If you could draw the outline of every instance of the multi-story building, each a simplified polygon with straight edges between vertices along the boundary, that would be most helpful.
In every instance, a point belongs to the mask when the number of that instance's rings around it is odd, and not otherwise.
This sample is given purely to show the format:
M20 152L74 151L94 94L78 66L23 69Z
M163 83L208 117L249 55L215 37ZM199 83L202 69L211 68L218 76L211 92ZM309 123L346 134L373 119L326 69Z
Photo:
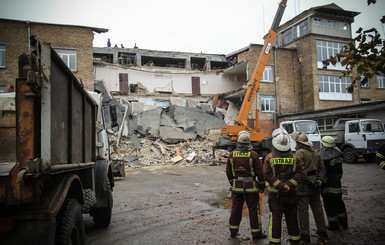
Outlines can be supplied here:
M51 43L53 47L62 58L63 60L87 89L93 89L94 80L93 63L92 65L93 55L92 45L93 45L94 32L99 33L103 33L108 31L108 29L82 26L42 23L27 21L4 19L0 19L0 91L4 90L5 86L9 84L13 85L18 75L18 58L23 52L26 53L29 51L30 41L30 36L34 35L40 40Z
M338 117L365 117L374 116L385 121L385 102L376 102L385 100L385 91L384 76L377 76L370 80L367 85L355 87L352 94L347 89L352 83L352 78L355 74L346 77L342 76L343 67L339 64L335 66L331 65L325 69L322 62L340 51L343 45L353 42L351 24L359 13L345 10L333 4L308 9L279 27L275 45L270 56L263 75L260 86L260 95L250 113L251 119L256 117L256 109L260 109L259 120L261 132L270 133L277 126L279 121L287 119L316 119L321 127L330 127ZM256 64L257 59L261 50L262 45L251 45L228 55L235 57L240 61L244 60L246 64L242 70L238 69L238 74L243 76L250 77ZM231 72L237 68L226 69L225 74ZM360 104L373 102L364 106Z

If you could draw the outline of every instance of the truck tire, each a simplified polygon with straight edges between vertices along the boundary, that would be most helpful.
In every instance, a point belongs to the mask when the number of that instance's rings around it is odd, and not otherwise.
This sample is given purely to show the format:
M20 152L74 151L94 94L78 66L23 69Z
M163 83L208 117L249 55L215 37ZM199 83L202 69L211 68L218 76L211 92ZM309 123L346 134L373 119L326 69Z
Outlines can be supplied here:
M57 217L56 238L56 245L85 245L85 231L83 217L81 211L81 207L78 201L74 199L66 199L61 208Z
M108 178L107 177L106 183L107 191L106 195L108 199L107 201L108 205L107 207L95 208L92 209L91 213L93 217L93 221L96 227L105 228L109 226L111 219L112 213L113 199L112 195L111 186Z
M357 156L355 152L352 148L348 147L343 150L343 157L344 161L348 163L352 163L357 161Z
M89 189L85 189L83 190L84 204L82 208L82 213L89 213L89 211L93 205L94 206L96 203L96 199L95 192L93 190Z

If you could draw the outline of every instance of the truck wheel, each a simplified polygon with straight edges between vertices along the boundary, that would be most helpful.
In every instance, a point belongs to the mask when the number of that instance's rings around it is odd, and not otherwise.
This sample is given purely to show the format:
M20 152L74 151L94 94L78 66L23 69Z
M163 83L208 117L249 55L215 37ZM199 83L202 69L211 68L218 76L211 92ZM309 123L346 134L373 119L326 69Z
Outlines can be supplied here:
M93 191L90 189L85 189L83 190L84 204L82 208L82 213L89 213L90 208L96 204L96 197L94 191Z
M357 161L357 157L355 151L351 148L347 148L343 150L343 157L344 161L348 163L352 163Z
M111 220L112 212L113 200L111 188L110 183L108 177L106 183L107 189L106 193L108 197L108 201L107 199L108 206L107 207L95 208L92 209L92 213L93 219L95 226L103 228L105 228L109 226Z
M85 231L82 213L81 212L81 207L78 201L74 199L66 199L61 208L57 217L56 242L57 245L85 245Z

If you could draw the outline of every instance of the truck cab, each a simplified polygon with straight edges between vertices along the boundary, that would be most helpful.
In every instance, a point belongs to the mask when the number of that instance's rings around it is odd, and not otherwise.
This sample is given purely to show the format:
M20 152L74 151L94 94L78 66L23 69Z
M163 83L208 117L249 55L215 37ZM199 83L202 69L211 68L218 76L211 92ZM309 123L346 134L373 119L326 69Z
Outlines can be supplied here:
M384 128L380 120L374 119L358 119L356 120L350 120L345 122L345 131L343 143L341 147L344 154L344 159L347 161L355 161L358 157L362 156L368 161L373 161L376 151L381 143L385 142L385 135Z
M312 120L294 120L290 121L284 121L280 123L280 127L286 130L290 135L295 132L301 132L305 133L308 137L309 141L311 141L313 144L314 149L318 150L320 149L321 135L318 126L316 122ZM296 151L295 146L296 148L296 143L290 136L291 149L294 153Z

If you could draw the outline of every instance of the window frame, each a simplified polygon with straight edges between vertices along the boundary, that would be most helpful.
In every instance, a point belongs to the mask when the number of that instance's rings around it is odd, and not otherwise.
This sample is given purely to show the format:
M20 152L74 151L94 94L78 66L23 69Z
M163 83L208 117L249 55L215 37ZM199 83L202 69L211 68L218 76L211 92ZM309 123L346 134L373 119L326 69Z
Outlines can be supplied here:
M4 44L0 44L0 68L6 68L6 46Z
M302 21L296 25L295 26L296 34L296 38L299 38L308 34L309 32L308 24L308 20L307 19L303 21Z
M319 99L322 100L348 101L350 101L354 100L353 99L352 94L347 91L347 89L352 83L352 77L341 77L334 75L330 75L320 74L318 75L319 89Z
M318 39L316 40L317 60L317 68L319 69L323 69L323 65L322 61L330 58L330 56L334 56L338 53L339 53L341 49L344 45L348 45L347 43L324 40ZM345 70L347 69L343 67L339 61L336 65L329 64L326 69L333 70Z
M269 65L266 65L262 76L261 78L261 82L273 82L274 80L273 70L273 66Z
M377 88L382 89L384 89L385 87L385 76L381 75L377 75L376 79L377 81Z
M314 18L313 21L314 25L317 26L322 26L323 24L323 22L321 18Z
M77 70L77 51L76 49L66 48L55 48L55 50L63 61L69 67L71 71L76 72ZM71 59L72 58L74 59Z
M275 112L275 100L274 95L261 95L260 99L261 101L261 112Z
M326 27L327 26L329 28L335 28L335 21L333 20L328 20L327 23Z

